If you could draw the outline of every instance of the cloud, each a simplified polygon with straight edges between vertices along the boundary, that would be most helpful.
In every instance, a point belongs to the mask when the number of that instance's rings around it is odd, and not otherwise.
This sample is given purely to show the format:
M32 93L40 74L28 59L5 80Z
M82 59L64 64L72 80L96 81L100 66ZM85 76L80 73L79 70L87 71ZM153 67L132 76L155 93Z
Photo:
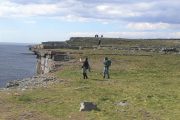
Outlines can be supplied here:
M57 19L62 20L69 22L77 22L75 21L82 22L88 22L91 20L84 17L74 15L70 14L68 14L63 16L57 17L53 17L53 19L55 19L59 20Z
M116 21L140 22L149 23L160 23L179 24L180 22L180 17L176 11L180 11L180 6L179 8L180 1L178 0L173 0L173 2L170 0L137 0L139 1L131 0L77 0L24 0L2 0L0 3L0 17L18 17L37 16L60 17L74 16L74 20L84 19L88 19L92 20L96 19Z
M117 19L119 17L125 18L123 17L129 17L138 16L141 14L138 12L134 12L130 10L124 8L124 6L109 5L100 5L96 7L96 8L99 13L100 14L104 14L105 15L112 16L109 18L114 18L116 15ZM124 14L125 13L127 14Z
M144 14L144 13L142 12L147 11L153 8L154 3L149 3L139 2L141 3L136 3L128 4L130 3L122 4L115 4L113 3L109 4L105 4L99 5L96 7L97 11L101 13L102 14L107 15L105 14L109 15L119 18L131 17L135 17L140 16Z
M8 0L11 2L21 4L33 4L31 3L36 4L49 3L56 3L60 1L63 1L61 0Z
M154 30L167 29L171 28L171 25L166 23L129 23L127 26L127 28L131 29L142 30Z
M55 14L59 11L60 11L60 10L56 4L30 4L24 5L15 3L7 2L3 2L1 3L0 4L0 17L24 17L35 16L39 16Z

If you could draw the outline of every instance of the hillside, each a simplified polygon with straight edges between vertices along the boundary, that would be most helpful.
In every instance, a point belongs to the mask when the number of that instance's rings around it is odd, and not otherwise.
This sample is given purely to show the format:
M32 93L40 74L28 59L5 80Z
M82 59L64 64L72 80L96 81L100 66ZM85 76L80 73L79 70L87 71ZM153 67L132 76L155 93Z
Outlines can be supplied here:
M64 41L56 41L42 42L42 44L36 46L35 48L52 49L60 49L64 48L71 49L88 48L95 48L99 47L104 48L114 48L121 49L138 48L160 48L158 49L165 48L180 48L180 39L134 39L116 38L103 38L85 37L72 37L68 40Z
M101 46L111 46L128 47L167 47L180 46L180 40L178 39L133 39L117 38L102 38L86 37L71 37L69 41L68 39L66 42L71 45L74 46L96 46L98 45L98 41L101 40Z

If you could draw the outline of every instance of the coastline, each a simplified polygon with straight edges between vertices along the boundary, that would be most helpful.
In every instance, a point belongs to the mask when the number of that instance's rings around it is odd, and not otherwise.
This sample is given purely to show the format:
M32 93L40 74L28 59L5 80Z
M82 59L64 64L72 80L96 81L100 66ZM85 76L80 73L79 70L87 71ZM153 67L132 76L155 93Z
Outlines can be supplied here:
M54 74L57 69L62 66L63 63L67 61L67 55L64 53L60 52L60 53L52 50L48 51L44 49L35 49L35 51L34 51L29 48L30 51L36 55L36 66L35 71L36 71L35 75L33 75L29 77L22 78L14 80L13 79L6 82L6 84L0 88L0 91L13 90L21 90L32 89L42 87L48 87L48 85L56 83L63 82L63 80L57 79ZM48 56L59 56L55 58L57 59L52 59L51 57ZM35 46L30 46L33 47Z

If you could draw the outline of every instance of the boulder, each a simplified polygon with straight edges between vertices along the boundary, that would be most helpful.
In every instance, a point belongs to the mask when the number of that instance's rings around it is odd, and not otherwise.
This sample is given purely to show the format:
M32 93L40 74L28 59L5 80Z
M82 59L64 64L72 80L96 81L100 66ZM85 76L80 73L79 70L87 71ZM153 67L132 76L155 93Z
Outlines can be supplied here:
M97 105L91 102L84 102L80 103L80 110L78 111L86 111L97 110Z

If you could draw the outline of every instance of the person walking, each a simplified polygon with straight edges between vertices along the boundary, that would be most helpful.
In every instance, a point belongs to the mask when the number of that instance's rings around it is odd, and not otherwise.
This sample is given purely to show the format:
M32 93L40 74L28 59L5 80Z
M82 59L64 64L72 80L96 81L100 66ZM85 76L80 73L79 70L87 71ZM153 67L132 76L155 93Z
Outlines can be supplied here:
M106 77L109 79L110 78L109 69L110 65L111 67L111 60L108 59L108 57L105 57L104 60L103 64L104 64L103 74L103 78L107 78Z
M82 69L83 77L84 79L88 79L87 73L89 69L90 72L90 66L88 60L88 58L85 58L85 61L83 62Z

